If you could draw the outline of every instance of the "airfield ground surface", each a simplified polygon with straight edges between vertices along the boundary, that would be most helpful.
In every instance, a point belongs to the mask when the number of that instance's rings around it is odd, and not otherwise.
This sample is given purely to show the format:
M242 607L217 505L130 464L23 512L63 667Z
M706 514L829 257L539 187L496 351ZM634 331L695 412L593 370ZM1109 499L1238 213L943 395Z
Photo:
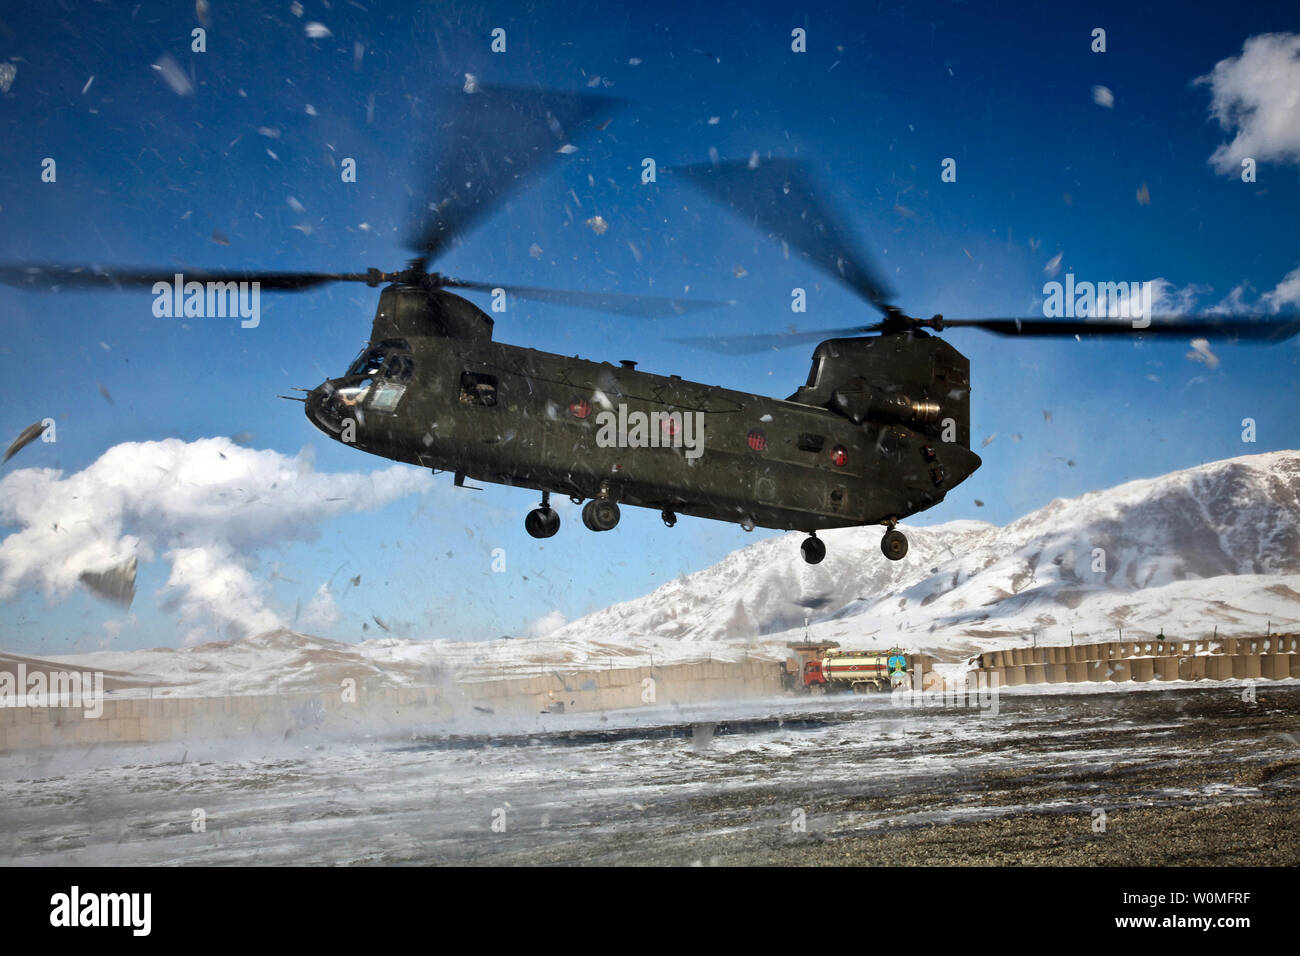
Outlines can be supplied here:
M0 756L0 864L613 864L740 865L1011 864L1296 865L1300 855L1300 682L1261 683L1243 700L1243 687L1226 685L1090 694L1003 694L996 708L905 706L888 696L796 699L592 715L548 715L523 728L476 727L401 739L226 741L28 751Z

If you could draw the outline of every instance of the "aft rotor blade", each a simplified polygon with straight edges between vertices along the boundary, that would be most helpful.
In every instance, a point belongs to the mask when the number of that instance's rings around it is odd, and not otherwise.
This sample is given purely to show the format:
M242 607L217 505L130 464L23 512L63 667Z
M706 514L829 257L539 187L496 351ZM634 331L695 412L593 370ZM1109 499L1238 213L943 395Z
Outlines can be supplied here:
M587 94L483 84L470 92L456 92L446 119L435 131L437 146L424 206L414 211L406 245L421 255L424 262L435 260L450 244L503 202L509 194L555 159L561 149L588 129L596 117L621 105L621 100Z
M865 326L861 327L766 334L750 334L734 336L685 337L673 340L692 347L728 354L742 355L787 348L810 343L818 343L826 339L855 336L878 330L880 326Z
M731 161L674 168L688 182L726 206L741 219L766 231L772 237L803 253L809 263L850 288L883 312L895 295L853 240L852 233L820 198L805 164L794 160L772 159L759 162Z
M643 318L655 318L677 316L731 304L727 302L684 298L585 292L470 281L444 277L438 284L443 287L489 292L498 289L519 297L558 305Z
M1264 343L1281 342L1300 333L1300 316L1293 314L1267 315L1203 315L1153 316L1136 326L1133 320L1101 319L1029 319L1003 318L943 319L943 328L972 327L1006 336L1048 337L1053 336L1141 336L1225 338Z
M0 283L36 291L48 291L84 289L151 288L158 282L174 283L179 274L182 282L257 282L263 291L298 291L337 281L367 281L368 275L364 273L270 272L250 270L224 271L194 271L176 267L131 268L51 265L36 266L12 264L0 264Z

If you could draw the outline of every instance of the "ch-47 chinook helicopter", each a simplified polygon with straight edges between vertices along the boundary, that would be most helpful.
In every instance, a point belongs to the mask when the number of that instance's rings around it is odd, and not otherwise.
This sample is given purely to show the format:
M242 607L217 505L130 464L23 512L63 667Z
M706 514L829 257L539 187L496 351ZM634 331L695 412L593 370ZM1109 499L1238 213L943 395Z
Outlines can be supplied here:
M462 280L428 270L428 265L513 190L614 104L604 97L485 86L464 94L438 131L444 147L428 202L418 213L408 243L418 255L403 271L343 273L249 271L190 273L185 278L201 282L260 282L267 291L301 291L340 280L382 286L368 344L344 373L305 393L305 415L324 434L374 455L454 474L458 487L468 479L538 490L542 501L524 520L529 535L548 539L560 528L551 493L583 503L583 523L594 532L614 529L623 504L656 509L670 528L681 514L805 533L801 554L814 565L826 555L819 530L877 524L886 528L880 547L889 560L904 558L908 542L895 523L937 504L982 464L970 446L969 360L932 332L971 326L1007 336L1139 335L1216 336L1277 342L1300 331L1296 317L1156 317L1141 331L1131 321L913 318L902 311L850 239L851 233L819 202L802 165L788 161L725 162L672 171L851 289L883 315L874 323L835 330L686 341L741 352L817 342L807 382L784 400L637 370L634 364L587 361L494 341L492 317L451 290L485 291L634 316L677 315L722 303L546 289ZM176 270L14 265L0 266L0 281L25 288L144 287L171 281ZM695 455L680 435L693 423L700 428Z

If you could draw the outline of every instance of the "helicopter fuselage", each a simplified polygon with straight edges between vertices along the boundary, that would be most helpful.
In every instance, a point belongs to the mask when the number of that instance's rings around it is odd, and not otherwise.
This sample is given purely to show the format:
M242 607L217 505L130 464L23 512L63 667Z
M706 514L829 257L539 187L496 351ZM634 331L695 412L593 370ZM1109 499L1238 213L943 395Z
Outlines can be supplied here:
M937 402L904 401L926 422L900 422L900 392L878 382L870 386L890 398L856 414L851 401L863 388L848 388L850 399L827 389L827 367L871 339L834 340L819 346L810 382L787 401L642 371L491 341L492 319L464 299L447 292L392 285L383 291L370 343L345 376L327 381L309 394L305 412L314 425L333 438L374 455L482 481L738 523L743 526L805 531L892 522L932 506L979 465L979 459L956 438L970 434L966 422L951 421L951 440L940 440ZM921 364L933 379L935 349L964 371L964 359L936 338L897 343L914 363L917 351L927 353ZM942 383L943 388L968 389L966 380ZM809 403L826 396L832 407Z

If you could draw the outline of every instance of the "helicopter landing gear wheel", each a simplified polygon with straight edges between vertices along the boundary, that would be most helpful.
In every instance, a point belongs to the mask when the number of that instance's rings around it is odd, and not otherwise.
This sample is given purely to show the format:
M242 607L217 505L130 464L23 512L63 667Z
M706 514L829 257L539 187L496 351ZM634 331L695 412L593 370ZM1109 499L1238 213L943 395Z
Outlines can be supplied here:
M673 511L665 509L661 514L661 518L665 526L669 528L674 527L677 522L677 516Z
M609 498L595 498L588 502L582 510L582 519L586 527L592 531L606 531L611 530L619 523L620 511L617 504Z
M533 509L525 516L525 529L530 536L541 539L552 537L556 534L560 526L559 514L550 507Z
M881 550L885 557L892 561L897 561L905 557L908 551L908 541L903 533L892 528L884 534L881 543Z
M809 564L818 564L824 559L826 552L825 544L820 539L816 537L815 533L811 533L809 537L802 542L801 547L802 555L805 561Z
M539 507L529 512L525 519L525 529L530 536L541 539L553 537L560 528L560 519L558 513L549 506L549 493L544 492L542 501Z

